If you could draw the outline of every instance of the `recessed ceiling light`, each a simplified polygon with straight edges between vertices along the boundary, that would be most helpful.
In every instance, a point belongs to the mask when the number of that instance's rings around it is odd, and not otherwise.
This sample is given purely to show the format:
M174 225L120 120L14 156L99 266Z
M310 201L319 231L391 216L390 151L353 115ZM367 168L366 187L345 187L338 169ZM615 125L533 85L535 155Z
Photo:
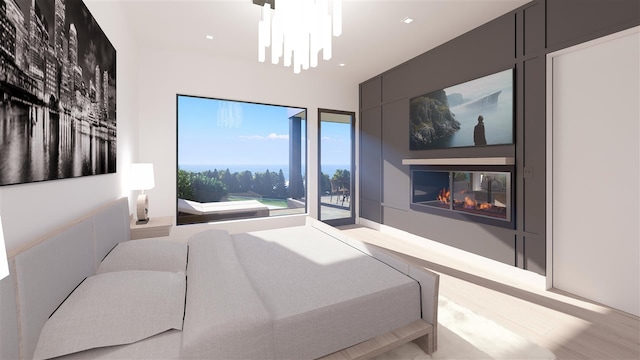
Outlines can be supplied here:
M414 20L408 16L404 18L400 21L406 24L409 24L413 22Z
M340 67L343 67L347 64L341 63L337 65Z
M211 40L214 38L213 35L206 35L206 37L205 35L206 39Z

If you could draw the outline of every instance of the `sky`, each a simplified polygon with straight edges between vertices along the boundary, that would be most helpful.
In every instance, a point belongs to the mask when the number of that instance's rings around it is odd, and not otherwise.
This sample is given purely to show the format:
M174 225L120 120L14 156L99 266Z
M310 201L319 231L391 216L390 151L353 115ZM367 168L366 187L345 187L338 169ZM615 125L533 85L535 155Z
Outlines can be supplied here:
M346 123L336 123L323 121L321 125L321 139L320 143L321 159L321 163L324 165L344 165L350 163L350 147L351 143L350 138L351 125Z
M257 104L235 101L186 96L180 95L178 99L178 165L248 165L289 164L289 113L301 111L305 109L273 105ZM322 128L323 142L331 145L325 147L328 152L322 154L324 164L344 164L344 149L348 152L349 133L344 134L344 127L335 128L330 125Z
M513 78L513 72L512 68L507 70L493 74L449 87L445 89L447 96L456 93L461 93L466 99L473 100L486 96L498 89L503 89L512 86Z

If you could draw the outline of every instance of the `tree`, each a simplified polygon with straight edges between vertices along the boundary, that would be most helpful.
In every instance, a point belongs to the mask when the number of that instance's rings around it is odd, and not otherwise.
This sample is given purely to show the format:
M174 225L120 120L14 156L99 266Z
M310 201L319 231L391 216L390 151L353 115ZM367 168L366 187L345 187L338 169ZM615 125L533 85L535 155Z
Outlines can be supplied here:
M218 171L219 170L215 169L212 171L208 170L202 173L204 176L218 180L220 180L220 176Z
M258 172L257 171L254 175L253 186L253 191L261 195L264 195L264 173Z
M208 171L200 173L195 173L182 170L178 171L177 188L178 197L187 200L191 200L199 202L214 202L219 201L228 194L227 186L218 179L213 177L212 172Z
M273 188L274 190L273 182L272 173L267 169L265 173L264 174L263 183L262 185L263 189L261 193L264 196L269 197L273 197Z
M194 200L195 199L193 190L191 182L191 173L183 170L178 170L177 187L177 192L178 198L190 200Z
M231 174L229 169L227 168L223 173L222 171L221 178L222 182L226 185L229 192L233 193L240 192L240 188L239 183L237 177Z
M205 175L201 173L198 173L193 176L191 180L194 196L194 200L200 202L215 202L219 201L228 194L226 186L219 180Z
M331 185L329 176L328 175L321 172L320 175L320 190L322 194L326 194L330 193L331 189Z
M239 192L248 192L252 190L253 190L253 183L254 181L252 173L249 171L244 171L238 174L237 173L237 177L239 185Z
M337 182L338 186L343 187L349 188L350 186L350 173L348 170L344 169L338 169L334 174L332 179Z
M286 182L282 169L280 169L275 180L274 185L274 198L285 199L288 197L288 190L286 184Z

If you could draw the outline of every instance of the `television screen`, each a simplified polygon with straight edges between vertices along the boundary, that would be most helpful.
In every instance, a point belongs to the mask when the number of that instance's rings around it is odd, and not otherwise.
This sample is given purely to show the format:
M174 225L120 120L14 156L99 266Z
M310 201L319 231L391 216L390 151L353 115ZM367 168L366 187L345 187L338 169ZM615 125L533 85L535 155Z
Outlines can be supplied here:
M509 144L513 144L513 125L514 121L513 100L513 85L514 69L510 69L419 96L410 99L410 150L421 150Z

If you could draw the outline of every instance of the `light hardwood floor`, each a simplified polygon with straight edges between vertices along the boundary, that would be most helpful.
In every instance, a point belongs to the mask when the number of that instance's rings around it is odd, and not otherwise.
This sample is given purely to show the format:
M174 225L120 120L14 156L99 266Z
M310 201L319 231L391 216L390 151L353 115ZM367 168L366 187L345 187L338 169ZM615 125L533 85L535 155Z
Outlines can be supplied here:
M640 359L640 318L557 290L546 291L544 277L451 248L431 241L418 239L412 236L402 236L355 225L341 227L349 236L390 250L409 261L441 274L440 285L440 294L553 352L558 359Z

